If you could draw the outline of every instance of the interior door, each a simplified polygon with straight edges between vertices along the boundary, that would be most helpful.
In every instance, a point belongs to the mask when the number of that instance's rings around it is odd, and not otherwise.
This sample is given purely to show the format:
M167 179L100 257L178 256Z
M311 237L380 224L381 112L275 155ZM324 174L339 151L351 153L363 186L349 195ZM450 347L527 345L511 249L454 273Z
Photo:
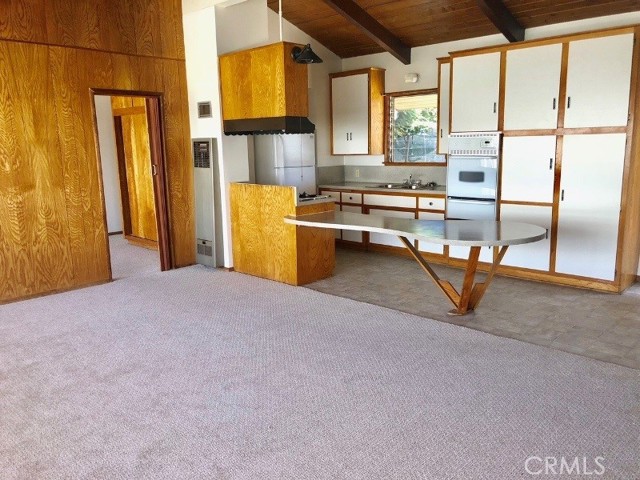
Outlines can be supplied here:
M129 240L143 245L150 248L157 248L158 234L156 219L154 187L153 174L156 168L151 162L151 146L149 136L149 129L145 99L138 97L112 97L112 108L114 115L115 129L122 198L124 235Z

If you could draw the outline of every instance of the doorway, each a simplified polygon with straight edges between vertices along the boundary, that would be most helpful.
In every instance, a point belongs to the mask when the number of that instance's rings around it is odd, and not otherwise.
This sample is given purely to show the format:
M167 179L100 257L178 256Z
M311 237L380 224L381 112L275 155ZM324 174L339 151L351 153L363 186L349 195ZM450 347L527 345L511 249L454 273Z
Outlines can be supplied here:
M161 97L144 93L95 90L92 95L95 112L95 132L98 148L106 231L110 248L111 279L159 270L163 271L173 268L168 227L168 217L165 160L163 144Z

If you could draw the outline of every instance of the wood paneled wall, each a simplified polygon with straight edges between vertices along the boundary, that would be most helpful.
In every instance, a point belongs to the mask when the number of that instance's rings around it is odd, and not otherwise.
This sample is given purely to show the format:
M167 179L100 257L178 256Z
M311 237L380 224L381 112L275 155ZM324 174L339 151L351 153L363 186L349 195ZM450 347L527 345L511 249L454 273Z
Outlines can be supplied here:
M106 281L110 276L104 207L95 132L95 118L91 89L153 92L162 95L171 240L174 266L190 265L195 261L194 243L193 182L180 0L6 0L0 2L0 302Z

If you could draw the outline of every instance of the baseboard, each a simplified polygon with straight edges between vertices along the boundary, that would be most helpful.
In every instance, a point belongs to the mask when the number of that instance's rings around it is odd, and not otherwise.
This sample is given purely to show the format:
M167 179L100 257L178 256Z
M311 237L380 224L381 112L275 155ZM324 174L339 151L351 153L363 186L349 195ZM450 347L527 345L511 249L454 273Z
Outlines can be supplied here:
M123 231L117 231L113 232L108 232L108 236L122 235L123 233Z
M152 250L158 250L158 242L151 240L125 234L124 236L127 241L132 244L138 246L146 248Z

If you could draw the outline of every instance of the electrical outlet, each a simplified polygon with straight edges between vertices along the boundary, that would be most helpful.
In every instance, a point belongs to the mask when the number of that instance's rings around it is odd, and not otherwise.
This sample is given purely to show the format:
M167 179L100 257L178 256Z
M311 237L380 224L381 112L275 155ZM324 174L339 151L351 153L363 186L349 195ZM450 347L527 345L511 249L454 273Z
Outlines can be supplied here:
M360 177L360 173L359 169L355 169L355 177L358 178Z

